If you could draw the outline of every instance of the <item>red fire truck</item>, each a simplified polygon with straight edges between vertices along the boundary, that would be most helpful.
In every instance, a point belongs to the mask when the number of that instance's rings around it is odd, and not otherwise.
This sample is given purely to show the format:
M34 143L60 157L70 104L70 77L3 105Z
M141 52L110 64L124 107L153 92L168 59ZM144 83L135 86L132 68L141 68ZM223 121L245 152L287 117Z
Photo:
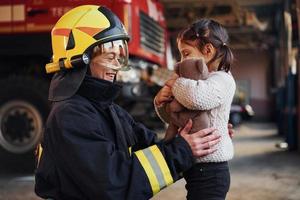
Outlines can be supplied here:
M123 22L128 31L131 36L131 40L129 44L130 58L130 65L134 68L127 76L138 77L139 69L158 67L166 67L166 31L162 5L157 0L0 0L0 88L0 146L7 151L13 153L24 153L33 149L40 139L43 131L43 126L50 107L47 97L50 76L46 75L44 65L49 62L52 55L50 32L55 23L62 15L73 7L84 4L88 4L103 5L111 9ZM137 80L135 83L126 83L130 91L134 92L141 81ZM121 81L126 79L126 75L121 76ZM136 80L133 78L128 78L127 80Z

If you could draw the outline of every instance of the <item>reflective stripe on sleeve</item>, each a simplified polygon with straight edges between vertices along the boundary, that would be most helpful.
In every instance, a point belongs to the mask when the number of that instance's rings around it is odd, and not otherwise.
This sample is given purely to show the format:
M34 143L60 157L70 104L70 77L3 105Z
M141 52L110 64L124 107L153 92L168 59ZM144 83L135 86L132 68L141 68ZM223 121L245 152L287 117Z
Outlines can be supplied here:
M38 166L40 161L43 149L40 143L39 143L36 150L37 162L37 166Z
M152 190L154 196L157 193L162 189L167 186L173 183L173 179L171 175L170 171L164 158L158 147L155 145L152 146L146 149L137 151L135 153L141 164L149 180Z
M163 156L161 152L157 146L158 145L154 145L150 147L150 149L153 155L155 155L154 157L160 168L162 172L164 180L167 186L171 185L174 181L173 180L173 176L172 178L171 173L167 164L164 157Z
M131 145L128 149L130 157L132 154L132 147Z

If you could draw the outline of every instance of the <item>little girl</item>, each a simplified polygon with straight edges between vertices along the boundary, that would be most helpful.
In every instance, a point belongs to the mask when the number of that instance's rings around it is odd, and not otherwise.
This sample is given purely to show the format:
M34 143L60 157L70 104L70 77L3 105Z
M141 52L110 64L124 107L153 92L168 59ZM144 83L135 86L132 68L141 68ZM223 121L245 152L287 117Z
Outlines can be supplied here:
M224 200L229 189L230 185L230 175L227 161L233 158L234 151L232 141L229 135L227 126L229 118L230 109L236 86L233 78L230 72L230 68L233 61L233 56L232 52L227 44L228 40L228 35L226 30L218 22L208 19L201 19L179 33L177 40L178 47L181 57L181 61L191 58L203 58L207 65L210 73L206 80L194 80L176 77L167 81L166 85L161 89L155 98L155 107L159 116L163 121L168 122L169 118L168 114L165 109L165 103L170 101L174 98L185 107L192 110L206 110L208 113L210 127L216 128L221 136L221 140L216 146L216 151L210 155L200 158L195 158L196 164L190 169L183 174L186 181L187 199L192 200Z

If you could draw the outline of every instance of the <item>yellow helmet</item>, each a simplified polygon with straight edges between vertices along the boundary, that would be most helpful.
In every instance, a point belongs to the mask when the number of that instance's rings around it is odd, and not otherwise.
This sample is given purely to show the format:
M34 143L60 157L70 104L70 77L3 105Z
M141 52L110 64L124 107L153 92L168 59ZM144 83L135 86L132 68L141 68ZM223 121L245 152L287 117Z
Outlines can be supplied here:
M46 72L49 73L57 72L61 70L79 67L89 64L93 47L94 47L100 44L116 40L123 40L125 43L130 39L123 25L117 16L108 9L106 7L93 5L84 5L72 9L63 15L56 24L52 30L51 34L52 40L52 47L53 53L52 62L46 65Z
M49 90L49 101L59 101L67 99L74 95L79 88L86 74L91 57L96 46L101 47L107 46L122 45L119 47L124 49L123 56L120 61L122 67L114 70L124 70L128 69L126 65L128 61L128 51L127 43L129 37L123 25L117 16L108 9L106 7L93 5L84 5L72 9L62 16L51 31L52 41L52 45L53 55L51 63L46 65L46 69L47 73L51 73L56 72L52 78Z

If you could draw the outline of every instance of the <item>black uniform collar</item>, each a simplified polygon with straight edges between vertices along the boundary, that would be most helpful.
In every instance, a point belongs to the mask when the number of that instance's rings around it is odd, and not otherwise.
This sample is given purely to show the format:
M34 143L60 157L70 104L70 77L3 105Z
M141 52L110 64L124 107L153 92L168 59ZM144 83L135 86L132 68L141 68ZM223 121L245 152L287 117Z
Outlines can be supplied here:
M121 85L104 80L95 78L88 75L86 75L78 91L78 94L92 100L95 100L102 103L107 104L111 104L118 96L122 87L121 86Z

